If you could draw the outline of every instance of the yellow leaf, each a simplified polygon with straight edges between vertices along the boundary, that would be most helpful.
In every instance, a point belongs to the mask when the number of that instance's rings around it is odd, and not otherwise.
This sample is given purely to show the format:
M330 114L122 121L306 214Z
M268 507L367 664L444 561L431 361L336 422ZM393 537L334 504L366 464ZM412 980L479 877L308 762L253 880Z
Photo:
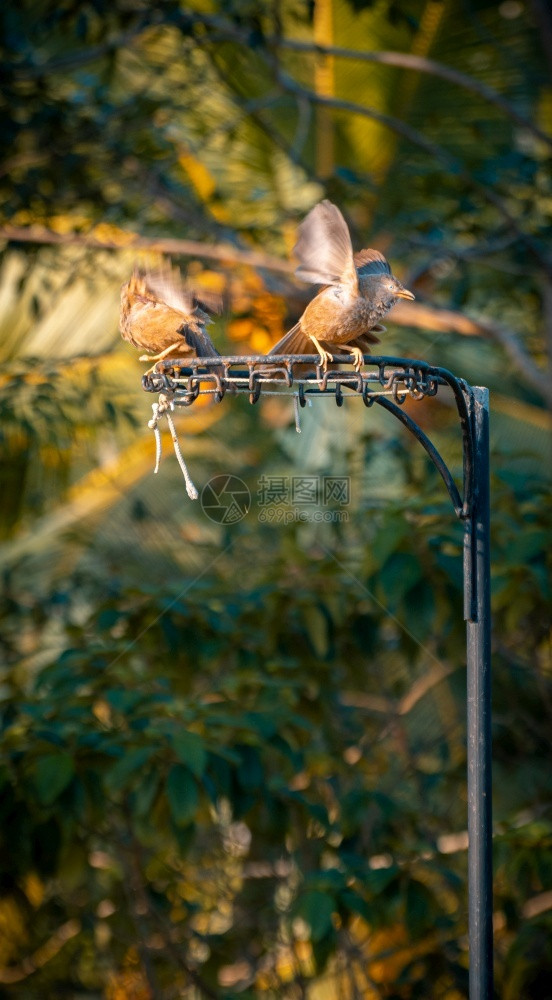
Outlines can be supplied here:
M268 332L260 327L254 328L254 330L250 338L250 344L253 351L262 354L267 354L272 345L273 341Z
M24 883L24 890L28 900L34 908L39 907L42 902L44 895L44 887L42 882L36 873L30 872L25 876Z
M180 154L178 159L181 166L187 174L193 186L203 201L207 201L213 194L216 186L214 179L207 168L198 159L188 152L184 152Z
M124 246L132 244L136 238L135 234L131 232L122 230L118 227L114 225L103 222L95 226L92 230L92 235L100 241L105 242L114 243L120 246Z
M249 338L253 334L254 326L252 319L245 318L247 319L237 319L228 324L227 331L228 336L233 340L244 340Z

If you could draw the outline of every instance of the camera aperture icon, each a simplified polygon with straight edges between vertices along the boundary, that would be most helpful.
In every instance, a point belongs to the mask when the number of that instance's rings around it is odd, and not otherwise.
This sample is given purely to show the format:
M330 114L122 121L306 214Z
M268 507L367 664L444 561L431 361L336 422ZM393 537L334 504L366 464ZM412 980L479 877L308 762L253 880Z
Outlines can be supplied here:
M220 524L231 524L236 523L243 519L249 511L251 503L251 494L246 484L239 478L233 475L217 475L208 481L202 491L200 500L203 511L210 520Z

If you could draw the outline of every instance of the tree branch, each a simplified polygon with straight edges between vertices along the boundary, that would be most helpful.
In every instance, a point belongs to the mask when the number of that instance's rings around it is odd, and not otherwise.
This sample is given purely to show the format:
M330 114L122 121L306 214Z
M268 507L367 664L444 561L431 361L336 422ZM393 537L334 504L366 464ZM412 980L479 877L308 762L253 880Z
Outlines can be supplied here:
M26 958L18 965L0 968L0 983L9 984L20 982L44 966L57 955L65 943L80 933L81 925L79 921L71 919L59 927L44 944L40 947L30 956Z
M392 699L385 696L367 694L363 692L348 690L342 692L341 699L342 704L378 714L384 714L388 716L400 716L407 715L418 702L433 688L445 680L458 669L458 665L442 664L437 664L414 682L406 693L400 699Z
M438 62L417 55L392 51L374 52L363 52L335 46L324 46L292 39L269 39L268 42L293 51L307 52L381 64L407 69L435 76L476 94L489 103L493 104L522 128L530 132L537 138L552 147L552 137L540 129L529 119L524 116L508 101L492 88L470 76Z
M56 57L41 64L37 63L27 62L12 68L13 75L18 79L32 79L39 78L51 73L70 70L97 60L121 48L125 48L146 29L153 26L161 25L164 21L157 11L152 11L141 16L134 26L126 31L116 35L106 41L96 45L89 45L79 51Z
M282 70L275 56L269 49L257 47L258 54L269 66L283 89L299 98L319 105L363 115L379 122L425 150L471 187L479 192L485 200L497 209L513 231L517 233L548 275L552 278L552 265L536 240L520 228L517 221L499 195L471 175L461 163L444 148L428 139L422 134L401 120L355 103L319 95L303 87ZM310 45L312 51L327 52L349 57L367 58L373 61L388 62L426 72L437 72L450 81L476 91L500 106L505 112L504 99L489 88L456 71L418 56L399 53L357 53L352 50L317 46L292 40L286 41L279 36L266 38L267 45L295 47L302 50L304 45ZM182 12L175 21L188 32L198 27L221 34L223 39L250 46L251 42L250 33L217 16ZM132 29L132 38L142 27L163 23L163 19L147 17ZM551 138L539 133L539 137L552 144ZM29 67L21 67L21 73L25 74ZM48 72L48 63L40 71ZM523 119L524 128L531 125Z
M131 251L150 250L159 252L249 265L253 267L292 274L294 269L294 264L259 251L247 251L220 244L210 246L202 242L165 237L151 238L137 236L128 232L122 233L120 240L102 239L91 234L79 233L60 233L37 226L21 227L8 224L0 227L0 238L15 243L62 245L78 245L101 250Z
M440 63L414 54L391 51L359 51L337 46L324 46L295 39L286 39L279 34L265 37L267 45L292 51L303 52L392 66L434 76L476 94L499 109L519 126L532 133L540 140L552 146L552 138L522 114L506 99L493 88L469 75ZM88 47L83 51L66 54L41 65L25 64L14 71L18 77L29 78L80 66L128 45L147 28L163 24L167 21L157 12L143 15L133 28L116 36L104 43ZM179 19L188 29L196 24L215 30L225 38L248 46L251 38L248 32L217 16L186 12L181 14ZM540 11L544 6L537 0L533 0L535 8Z
M361 115L379 122L407 140L423 149L446 167L448 171L461 179L470 188L478 192L486 201L497 209L510 228L524 243L547 275L552 279L552 263L541 248L538 242L520 228L516 219L498 194L471 174L458 159L440 145L431 141L424 135L402 120L374 109L349 101L321 95L304 87L282 69L273 53L267 49L256 50L284 91L293 94L298 98L320 105ZM240 30L226 24L219 18L201 15L196 17L196 21L207 27L213 27L227 32L227 39L250 44L250 37Z
M524 243L546 273L552 278L552 264L544 254L537 242L520 228L516 220L500 197L491 189L471 175L459 160L441 146L428 139L420 132L401 120L371 108L346 100L320 95L302 86L287 74L280 72L279 79L284 90L307 99L313 103L363 116L379 122L389 128L397 134L423 149L471 188L479 192L482 197L499 211L510 227Z

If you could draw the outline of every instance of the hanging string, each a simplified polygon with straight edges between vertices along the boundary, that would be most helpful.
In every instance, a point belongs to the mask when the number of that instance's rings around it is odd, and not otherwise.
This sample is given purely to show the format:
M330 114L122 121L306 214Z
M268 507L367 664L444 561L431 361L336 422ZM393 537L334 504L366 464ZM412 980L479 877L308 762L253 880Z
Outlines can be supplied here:
M176 456L180 467L184 477L187 493L190 499L197 500L199 495L198 491L193 482L189 474L188 470L181 452L175 428L170 414L167 410L166 417L170 429Z
M148 423L148 427L153 430L156 444L156 458L154 470L154 474L158 474L161 459L162 449L161 435L158 427L159 411L159 403L152 403L153 418Z
M301 433L300 420L300 414L299 397L298 393L295 393L293 399L295 422L296 433Z
M153 417L148 423L148 427L153 430L156 444L156 456L154 474L158 473L161 457L162 447L161 436L158 425L158 421L162 416L166 417L172 439L176 457L184 478L187 493L190 499L197 501L199 494L191 478L181 451L175 427L170 412L174 407L174 402L166 395L161 392L157 403L152 404Z

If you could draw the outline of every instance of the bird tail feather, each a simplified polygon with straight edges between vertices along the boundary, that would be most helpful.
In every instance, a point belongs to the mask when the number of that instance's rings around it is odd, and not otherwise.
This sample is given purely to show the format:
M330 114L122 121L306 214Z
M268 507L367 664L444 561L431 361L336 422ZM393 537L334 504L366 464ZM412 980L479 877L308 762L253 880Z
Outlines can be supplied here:
M312 342L302 329L300 322L298 322L273 346L269 352L270 355L289 354L310 354L314 353Z
M186 342L195 352L198 358L206 357L220 357L220 354L215 347L210 337L205 330L198 326L194 331L188 326L182 326L181 332Z

